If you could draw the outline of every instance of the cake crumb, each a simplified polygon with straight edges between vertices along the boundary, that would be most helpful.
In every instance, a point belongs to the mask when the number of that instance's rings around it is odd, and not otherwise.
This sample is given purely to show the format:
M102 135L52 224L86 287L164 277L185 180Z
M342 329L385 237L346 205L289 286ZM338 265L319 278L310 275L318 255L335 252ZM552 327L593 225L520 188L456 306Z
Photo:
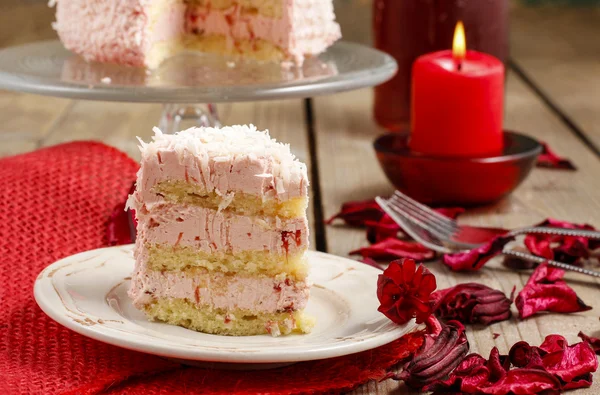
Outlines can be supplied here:
M101 79L101 82L105 84L110 84L112 81L110 77L105 77Z
M236 64L235 62L231 61L227 61L226 64L228 68L235 68Z

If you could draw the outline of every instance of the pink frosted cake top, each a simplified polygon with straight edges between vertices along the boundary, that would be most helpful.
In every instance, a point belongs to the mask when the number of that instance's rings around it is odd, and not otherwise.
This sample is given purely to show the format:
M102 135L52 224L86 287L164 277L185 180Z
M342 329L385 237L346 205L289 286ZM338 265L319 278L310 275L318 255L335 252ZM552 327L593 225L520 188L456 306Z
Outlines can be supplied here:
M221 128L193 128L171 135L162 133L158 128L154 129L155 135L152 142L146 143L140 140L142 157L141 168L138 173L136 201L151 205L162 200L151 189L160 182L181 181L197 185L206 193L215 193L224 197L224 201L233 198L233 194L241 192L267 199L287 200L291 198L307 196L308 182L306 166L295 158L291 152L289 145L280 143L270 137L267 131L259 131L252 125L238 125Z

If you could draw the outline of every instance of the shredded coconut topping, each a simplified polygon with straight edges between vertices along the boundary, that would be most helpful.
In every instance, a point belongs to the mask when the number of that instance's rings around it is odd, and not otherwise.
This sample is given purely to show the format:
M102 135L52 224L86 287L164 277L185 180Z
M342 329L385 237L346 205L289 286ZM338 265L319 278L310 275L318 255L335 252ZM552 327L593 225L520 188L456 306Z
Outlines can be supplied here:
M220 128L204 127L192 128L173 134L164 134L157 126L153 129L155 134L152 142L146 143L140 139L140 148L143 158L148 158L155 155L160 150L175 151L180 158L190 154L208 167L209 159L226 161L246 157L253 159L258 158L267 158L272 164L272 175L274 179L277 192L282 194L285 190L285 185L307 179L307 170L305 164L298 161L291 151L289 144L280 143L271 138L268 131L258 131L254 125L236 125ZM266 177L266 174L258 176Z

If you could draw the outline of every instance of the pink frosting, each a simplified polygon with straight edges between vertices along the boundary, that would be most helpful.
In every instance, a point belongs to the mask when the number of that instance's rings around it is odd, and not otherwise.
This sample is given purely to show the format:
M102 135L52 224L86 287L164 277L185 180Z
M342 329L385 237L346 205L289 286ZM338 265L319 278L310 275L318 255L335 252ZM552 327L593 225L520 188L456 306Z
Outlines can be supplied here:
M269 278L245 277L239 276L235 277L227 276L221 273L206 273L193 277L189 277L182 273L146 271L142 268L134 273L129 292L135 306L139 308L151 302L153 298L178 298L190 300L198 304L228 310L237 308L266 313L297 310L305 308L309 297L309 285L304 282L295 282L288 280L276 280Z
M81 55L88 60L95 60L103 62L114 62L143 67L147 42L146 35L148 0L124 0L118 1L96 0L59 0L57 4L56 21L53 25L66 48Z
M146 243L185 246L191 246L207 252L226 251L235 253L241 251L268 251L281 254L295 253L307 249L309 232L306 218L297 218L286 220L268 217L264 218L243 216L195 206L186 206L170 204L162 204L155 207L149 212L138 211L138 235Z
M176 38L183 33L185 25L185 5L181 2L167 3L167 8L158 11L159 18L152 24L150 20L151 10L157 4L151 0L58 0L54 27L66 48L81 55L88 60L122 63L137 66L146 66L146 54L155 42ZM198 18L187 26L188 32L195 29L210 33L223 34L231 38L259 38L273 42L287 51L288 55L297 62L302 63L305 55L317 54L323 51L341 36L339 25L334 22L332 0L284 0L283 17L276 19L267 18L261 15L241 16L237 7L223 11L213 10L204 18Z
M157 184L166 181L184 181L200 185L206 192L215 192L220 195L225 195L230 192L240 192L261 197L265 199L274 198L282 201L297 197L307 196L308 184L305 174L294 174L297 176L287 180L279 179L282 184L281 188L277 188L275 176L273 174L273 165L272 158L253 155L232 155L225 157L209 157L207 163L186 151L178 152L172 149L158 149L156 155L147 155L143 157L141 170L138 176L138 190L137 199L149 205L162 202L162 198L150 190Z
M231 38L230 45L234 45L232 40L239 39L251 40L255 38L261 39L274 43L285 51L300 64L303 60L305 55L317 54L323 51L334 42L341 37L339 25L335 21L333 10L332 1L316 0L282 0L284 4L281 18L272 18L257 14L248 15L241 13L241 9L236 5L226 10L210 10L200 7L188 11L187 32L201 32L205 34L219 34Z

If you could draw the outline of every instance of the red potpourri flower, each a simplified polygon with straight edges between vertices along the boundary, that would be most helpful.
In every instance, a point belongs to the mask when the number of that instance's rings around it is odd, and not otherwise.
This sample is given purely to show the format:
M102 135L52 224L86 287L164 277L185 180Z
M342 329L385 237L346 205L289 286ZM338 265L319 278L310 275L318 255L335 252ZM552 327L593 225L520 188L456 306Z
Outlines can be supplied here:
M448 377L448 376L462 360L469 350L469 344L466 337L463 325L456 321L450 321L442 326L440 332L436 334L426 334L424 342L411 361L406 364L401 372L390 376L396 380L403 380L409 386L413 388L421 389Z
M539 155L537 163L537 167L543 167L556 169L573 170L573 171L578 169L575 166L571 161L556 154L546 143L542 142L543 149L541 154Z
M542 311L546 311L560 313L571 313L589 310L593 307L588 306L579 298L575 292L563 279L565 271L548 265L545 263L538 266L532 274L524 288L519 293L515 301L521 320Z
M600 338L592 337L589 336L580 331L577 336L581 338L581 339L589 344L597 355L600 355Z
M453 287L437 291L432 294L432 300L434 304L433 311L435 315L443 319L454 319L464 323L489 325L493 323L509 319L511 315L510 307L512 303L512 294L510 300L503 292L491 288L481 284L473 283L464 283Z
M556 235L534 234L530 234L525 237L524 243L531 253L548 259L552 259L571 264L581 264L581 259L586 259L590 257L590 251L600 247L600 242L581 237L561 236ZM574 224L569 222L557 220L550 218L534 226L553 227L571 229L596 230L592 225L583 224Z
M503 247L515 238L511 236L496 236L493 240L478 248L466 252L454 254L445 254L443 257L443 263L454 271L474 271L478 270L492 258L502 252Z
M471 354L465 357L456 368L445 378L432 381L421 389L428 391L434 390L446 393L451 392L472 394L479 393L499 395L516 394L532 394L547 391L554 393L565 390L590 386L592 382L592 372L597 371L598 361L588 344L582 342L569 346L564 337L557 335L549 335L539 347L531 346L523 341L516 343L510 350L509 355L501 355L496 347L492 349L488 360L477 354Z
M360 254L364 258L369 258L383 260L406 258L422 261L426 260L430 260L435 257L435 253L418 243L411 241L405 241L394 238L388 238L380 242L367 247L364 247L350 252L349 255Z
M430 301L430 296L436 287L436 280L434 275L422 265L417 266L414 260L410 259L404 259L391 262L387 269L384 270L383 274L379 275L377 287L377 296L380 302L378 310L395 323L401 325L406 323L415 316L417 323L422 323L431 315L432 309Z

